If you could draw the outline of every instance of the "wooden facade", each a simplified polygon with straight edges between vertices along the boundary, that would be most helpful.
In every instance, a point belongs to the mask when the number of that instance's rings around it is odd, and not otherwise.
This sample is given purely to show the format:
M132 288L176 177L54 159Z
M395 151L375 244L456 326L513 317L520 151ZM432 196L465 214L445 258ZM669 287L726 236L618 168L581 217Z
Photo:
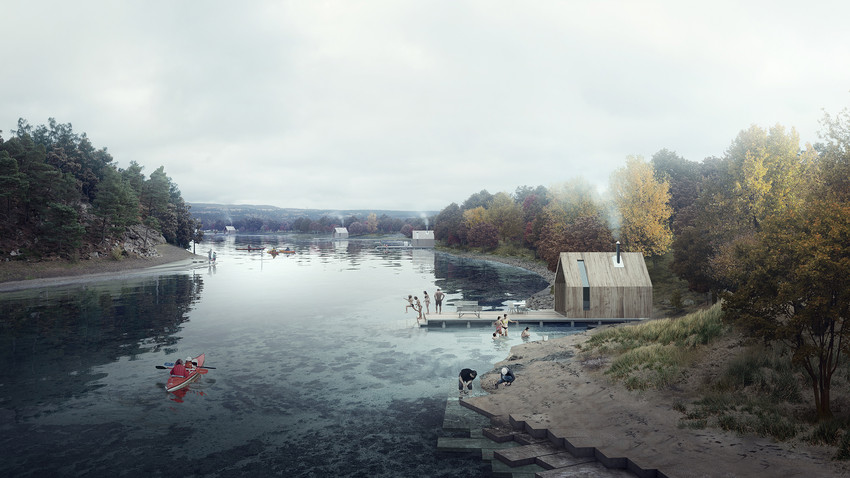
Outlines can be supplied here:
M610 252L562 252L560 256L555 279L555 310L568 318L615 318L636 319L651 318L652 308L652 284L642 253L619 253L620 263L617 263L617 254Z

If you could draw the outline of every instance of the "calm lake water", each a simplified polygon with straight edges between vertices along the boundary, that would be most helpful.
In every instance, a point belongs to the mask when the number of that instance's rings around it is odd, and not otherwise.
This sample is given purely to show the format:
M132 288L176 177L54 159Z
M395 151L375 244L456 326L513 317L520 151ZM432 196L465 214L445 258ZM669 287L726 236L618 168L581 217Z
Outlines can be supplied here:
M510 347L523 341L517 336L494 343L490 328L416 328L413 312L404 313L405 297L442 288L450 300L477 300L487 307L501 308L505 301L529 296L549 285L541 277L514 267L417 249L375 250L376 241L314 239L283 236L214 236L198 246L197 253L216 250L217 262L184 271L0 295L0 476L88 475L93 476L243 476L247 474L295 476L487 476L488 468L478 458L436 453L447 396L457 396L457 373L466 366L483 373L508 356ZM183 393L164 392L168 372L154 366L204 352L211 369ZM236 250L249 244L292 248L298 253L280 256ZM532 341L540 334L555 336L576 332L567 328L534 329ZM455 312L449 304L443 314Z

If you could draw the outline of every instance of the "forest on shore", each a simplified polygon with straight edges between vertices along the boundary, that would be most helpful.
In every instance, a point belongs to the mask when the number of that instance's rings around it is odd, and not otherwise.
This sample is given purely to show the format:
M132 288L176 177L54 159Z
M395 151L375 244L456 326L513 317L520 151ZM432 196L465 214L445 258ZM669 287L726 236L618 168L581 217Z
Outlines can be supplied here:
M146 243L160 234L170 244L186 248L199 233L197 221L192 218L176 184L168 177L161 166L145 177L143 166L133 162L125 169L118 168L106 148L96 148L85 134L74 133L71 123L63 124L50 117L48 125L31 126L25 119L19 119L17 127L7 141L0 135L0 253L4 259L37 260L56 258L73 261L106 254L119 258L127 253L123 247L125 237L131 229Z

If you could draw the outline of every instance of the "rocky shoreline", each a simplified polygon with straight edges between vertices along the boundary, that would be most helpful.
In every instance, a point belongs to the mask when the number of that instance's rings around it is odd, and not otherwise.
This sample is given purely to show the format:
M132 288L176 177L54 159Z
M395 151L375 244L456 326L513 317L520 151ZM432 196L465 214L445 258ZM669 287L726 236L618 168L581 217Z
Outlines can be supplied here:
M554 296L552 292L552 286L554 285L555 273L549 270L543 261L489 254L441 249L440 252L444 252L455 256L497 262L521 268L537 274L544 278L550 285L550 286L525 299L528 308L533 310L554 309Z

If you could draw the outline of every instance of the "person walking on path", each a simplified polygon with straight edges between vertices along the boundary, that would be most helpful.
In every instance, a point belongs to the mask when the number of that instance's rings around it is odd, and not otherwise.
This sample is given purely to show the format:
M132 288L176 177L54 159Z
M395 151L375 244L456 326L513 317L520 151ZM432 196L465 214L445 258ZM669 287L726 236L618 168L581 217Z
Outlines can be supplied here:
M461 370L459 377L459 395L468 394L469 391L472 390L472 383L477 375L477 371L466 368ZM468 390L464 390L465 387Z
M427 292L428 291L423 291L426 311L427 314L430 314L430 298Z
M434 295L435 303L435 310L437 314L441 314L442 302L445 295L441 290L442 289L438 288Z
M508 386L512 384L515 379L513 372L507 367L502 367L501 372L500 379L496 382L495 386L497 389L499 384L504 383Z

